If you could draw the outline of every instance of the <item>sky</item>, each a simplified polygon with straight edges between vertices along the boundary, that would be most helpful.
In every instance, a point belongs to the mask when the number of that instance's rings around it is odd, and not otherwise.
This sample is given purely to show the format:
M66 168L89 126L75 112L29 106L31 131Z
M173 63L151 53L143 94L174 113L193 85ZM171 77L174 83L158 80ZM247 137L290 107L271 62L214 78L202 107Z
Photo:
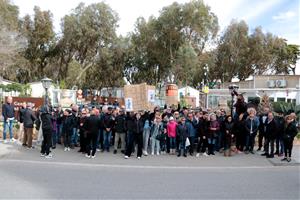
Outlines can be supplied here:
M245 20L249 27L250 33L256 26L261 26L264 32L270 32L278 36L285 38L289 44L296 44L300 45L300 21L299 10L300 5L299 0L204 0L204 3L210 6L212 11L217 15L219 21L220 33L229 25L232 19L241 20ZM141 16L147 19L150 15L158 16L159 12L162 8L171 4L176 0L104 0L112 9L118 13L120 19L119 22L118 34L125 35L129 32L133 31L136 19ZM58 34L60 31L60 24L62 17L70 13L80 2L84 2L86 5L94 3L101 2L101 0L10 0L19 7L20 15L22 17L26 14L32 15L34 6L38 6L43 10L49 10L53 13L53 17L55 30ZM300 63L298 62L295 73L300 74ZM183 3L188 2L191 0L177 0L177 3Z

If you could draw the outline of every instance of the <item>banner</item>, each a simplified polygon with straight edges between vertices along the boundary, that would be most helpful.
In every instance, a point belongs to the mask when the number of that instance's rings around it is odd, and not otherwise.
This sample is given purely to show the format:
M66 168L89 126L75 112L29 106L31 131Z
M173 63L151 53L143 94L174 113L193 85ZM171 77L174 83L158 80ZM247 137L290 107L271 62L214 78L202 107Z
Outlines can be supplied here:
M148 90L148 102L155 103L155 90Z
M126 111L133 111L133 105L132 98L125 98L125 105Z

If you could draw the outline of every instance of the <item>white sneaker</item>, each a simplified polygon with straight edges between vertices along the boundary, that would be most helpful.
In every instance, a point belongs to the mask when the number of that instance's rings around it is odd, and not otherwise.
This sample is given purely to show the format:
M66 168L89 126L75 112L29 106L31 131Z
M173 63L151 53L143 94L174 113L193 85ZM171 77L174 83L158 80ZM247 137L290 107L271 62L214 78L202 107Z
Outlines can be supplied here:
M148 155L147 151L145 151L142 153L146 156L148 156Z
M13 142L17 141L13 138L9 140L11 141L9 142Z
M93 159L96 158L96 155L90 157Z
M45 157L47 155L45 154L41 154L40 157Z
M44 157L47 159L49 159L53 158L52 154L49 154Z
M70 147L69 148L68 146L67 151L70 151Z
M98 148L95 150L98 152L100 152L100 149Z
M137 157L137 159L141 159L141 157Z
M87 154L85 154L86 159L87 158L91 158L91 156Z
M205 151L203 154L203 156L207 156L205 157L209 156Z
M8 140L4 140L3 143L6 144L8 143Z
M158 156L161 154L158 152L155 154Z
M126 159L130 158L126 155L123 157Z
M151 154L153 157L154 153L154 152L152 152Z
M64 149L65 152L69 150L68 149L66 146Z
M196 156L198 159L200 157L200 153L197 153Z

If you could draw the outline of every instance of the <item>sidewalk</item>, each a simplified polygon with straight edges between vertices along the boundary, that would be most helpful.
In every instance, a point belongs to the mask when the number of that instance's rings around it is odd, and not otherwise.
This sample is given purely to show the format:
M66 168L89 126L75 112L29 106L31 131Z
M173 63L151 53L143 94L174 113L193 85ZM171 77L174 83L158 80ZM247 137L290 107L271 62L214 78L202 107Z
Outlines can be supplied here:
M93 164L125 166L135 166L175 168L178 167L186 167L191 168L196 167L221 167L229 168L252 167L288 166L300 165L299 152L300 146L295 146L293 153L293 160L289 163L281 161L282 157L276 157L271 160L259 155L263 152L255 152L255 155L240 153L242 154L237 154L231 157L224 157L223 154L218 153L214 156L204 157L206 156L200 156L199 158L188 156L187 158L181 157L178 158L176 155L144 156L139 161L136 157L136 153L128 159L124 159L124 155L119 152L117 153L119 154L107 153L96 152L96 159L86 159L83 153L78 153L78 147L68 152L63 152L63 146L57 145L56 149L52 150L53 158L46 161L69 164ZM0 141L0 158L11 160L38 161L38 162L45 161L46 159L40 157L40 146L38 146L34 149L28 149L23 147L19 144L15 143L4 144Z

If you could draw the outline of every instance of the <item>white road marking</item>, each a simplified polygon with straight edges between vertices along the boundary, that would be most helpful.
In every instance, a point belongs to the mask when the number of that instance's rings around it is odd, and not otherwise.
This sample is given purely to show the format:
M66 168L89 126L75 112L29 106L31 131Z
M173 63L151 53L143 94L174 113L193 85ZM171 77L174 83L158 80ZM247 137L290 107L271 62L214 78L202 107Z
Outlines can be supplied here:
M164 166L144 165L135 165L109 164L89 163L76 163L66 162L46 161L42 160L42 161L19 160L18 160L11 159L7 160L3 160L0 162L4 162L25 163L31 164L50 165L70 166L91 167L96 167L113 168L117 168L138 169L191 169L195 170L204 169L210 170L209 169L221 170L228 169L280 169L290 167L298 167L299 169L299 166Z

